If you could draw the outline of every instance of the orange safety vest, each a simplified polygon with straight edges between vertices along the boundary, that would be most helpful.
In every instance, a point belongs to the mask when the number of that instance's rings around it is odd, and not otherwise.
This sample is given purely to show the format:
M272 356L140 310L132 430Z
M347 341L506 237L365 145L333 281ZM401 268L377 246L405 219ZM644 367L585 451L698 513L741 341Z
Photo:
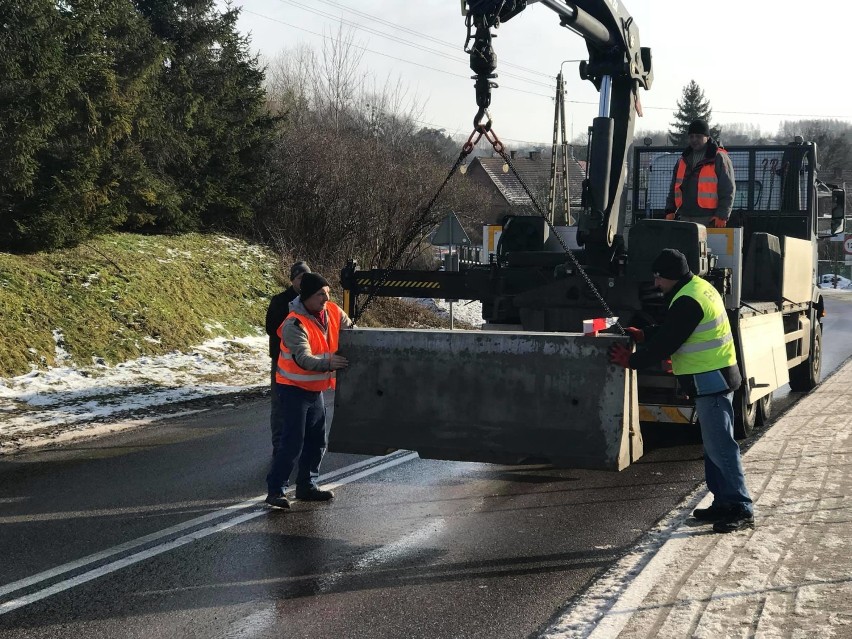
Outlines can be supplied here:
M697 203L700 208L707 209L716 209L718 205L718 181L715 169L715 156L713 161L701 166L698 175ZM685 159L681 156L678 161L674 185L674 198L676 208L680 209L683 204L682 184L685 177L687 167ZM720 147L716 153L728 153Z
M310 391L322 391L336 388L336 375L334 371L309 371L298 366L282 337L283 321L277 332L281 343L281 347L277 365L276 382L280 384L292 385ZM325 333L315 321L308 320L298 313L292 312L285 318L285 323L289 318L297 317L301 319L301 325L307 334L312 354L330 360L331 355L337 351L340 326L341 311L337 305L332 302L326 302L327 329Z

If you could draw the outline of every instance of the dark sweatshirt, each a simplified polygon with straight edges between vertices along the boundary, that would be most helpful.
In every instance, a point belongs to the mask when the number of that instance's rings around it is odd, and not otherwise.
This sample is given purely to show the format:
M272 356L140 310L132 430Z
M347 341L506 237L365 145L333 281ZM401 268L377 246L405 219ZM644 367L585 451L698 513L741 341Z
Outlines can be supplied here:
M701 322L703 315L703 311L699 303L691 297L685 295L678 298L669 308L664 323L644 328L645 340L637 352L632 354L629 361L631 369L647 368L671 357L689 337ZM736 390L740 385L742 380L738 366L736 364L720 370L731 391ZM695 396L695 386L692 375L678 375L678 381L686 393L691 396ZM669 301L695 276L691 273L679 281L665 297Z
M275 369L280 351L280 339L277 332L284 320L290 312L289 305L291 301L298 297L298 293L290 286L284 291L272 297L267 311L265 324L266 332L269 337L269 352L272 363L273 370Z

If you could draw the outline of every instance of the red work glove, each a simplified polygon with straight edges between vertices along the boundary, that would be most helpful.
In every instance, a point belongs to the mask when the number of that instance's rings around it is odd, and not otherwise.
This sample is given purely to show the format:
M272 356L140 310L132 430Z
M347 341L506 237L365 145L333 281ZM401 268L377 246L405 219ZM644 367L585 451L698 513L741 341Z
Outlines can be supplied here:
M674 212L667 212L665 215L665 219L668 220L675 220L677 215L677 213L673 211Z
M631 355L631 350L623 344L614 344L609 348L610 362L625 368L629 368L629 359Z
M623 330L637 343L642 343L645 339L644 331L640 329L633 327L627 327Z
M720 218L716 216L711 216L710 221L710 226L716 228L725 228L727 225L727 219Z

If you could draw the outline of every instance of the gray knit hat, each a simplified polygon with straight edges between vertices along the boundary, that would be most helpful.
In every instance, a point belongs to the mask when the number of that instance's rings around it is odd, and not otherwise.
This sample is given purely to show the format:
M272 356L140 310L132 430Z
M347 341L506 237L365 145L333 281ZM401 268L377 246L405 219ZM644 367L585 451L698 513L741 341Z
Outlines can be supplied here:
M290 278L291 282L297 277L302 274L311 272L311 269L305 261L297 261L291 266L290 271Z

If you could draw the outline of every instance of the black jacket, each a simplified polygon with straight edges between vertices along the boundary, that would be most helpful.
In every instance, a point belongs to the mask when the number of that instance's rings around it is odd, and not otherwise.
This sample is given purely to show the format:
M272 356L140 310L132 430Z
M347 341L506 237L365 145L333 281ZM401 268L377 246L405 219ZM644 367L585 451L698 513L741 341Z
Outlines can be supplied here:
M637 352L631 355L629 363L632 369L647 368L669 358L689 337L700 323L703 317L703 310L697 301L688 296L681 296L670 306L663 324L644 327L645 340ZM736 364L720 370L731 391L736 390L741 385L742 379L738 366ZM695 386L692 375L678 375L678 382L687 395L695 397ZM691 273L678 282L665 298L669 301L694 277Z
M277 333L278 329L284 321L290 311L289 306L290 302L297 298L298 294L291 285L284 291L272 297L267 311L265 324L266 332L269 337L269 354L274 368L277 363L278 357L280 353L280 339Z

